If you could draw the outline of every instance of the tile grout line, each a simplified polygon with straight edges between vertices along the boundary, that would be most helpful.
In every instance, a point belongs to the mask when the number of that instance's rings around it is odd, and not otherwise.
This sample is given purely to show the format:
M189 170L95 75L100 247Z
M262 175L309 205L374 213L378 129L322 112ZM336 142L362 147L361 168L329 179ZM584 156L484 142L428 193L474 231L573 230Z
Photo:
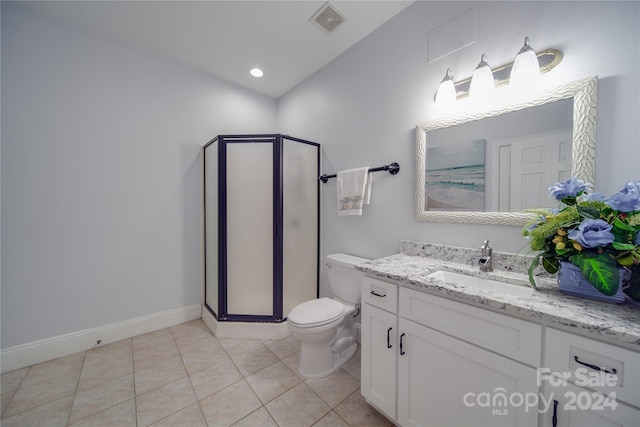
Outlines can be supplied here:
M13 392L7 403L7 405L4 409L0 415L0 423L1 425L1 420L4 419L4 415L9 407L15 396L23 384L29 373L34 365L32 365L27 367L27 371L21 379L20 382ZM27 411L23 411L19 413L22 413ZM15 414L13 415L17 415L19 414Z
M198 399L189 374L184 363L183 355L180 351L180 349L176 341L176 338L170 326L169 331L171 334L173 342L177 349L180 360L182 365L185 370L186 377L188 381L203 419L206 420ZM135 362L134 364L134 403L136 427L138 427L137 398L138 396L135 390ZM152 425L173 416L191 405L189 405L170 414L168 414L164 417L153 422ZM146 391L140 395L142 395L151 392L159 388L182 380L184 378L180 378L172 380L168 383ZM164 362L159 362L144 369L149 369ZM194 334L184 335L186 336L190 336ZM133 342L132 344L132 353L133 351ZM160 345L164 343L160 343L155 345ZM145 426L138 426L141 427L147 427ZM152 346L148 348L155 347ZM205 368L201 370L207 369Z
M265 403L257 396L255 390L247 380L248 376L254 375L263 370L274 365L280 361L290 370L292 369L276 354L265 344L263 340L259 340L261 344L265 346L277 359L276 361L264 367L258 371L246 376L241 371L231 355L221 342L220 344L224 352L226 353L230 360L239 372L242 378L222 389L204 398L209 397L214 394L218 393L238 383L239 381L244 380L261 403L261 408L264 408L275 423L279 425L272 414L267 407L266 405L291 390L291 388L282 392ZM314 425L330 412L333 412L333 408L305 382L308 379L301 378L301 382L297 384L303 384L317 397L329 407L329 411L320 418ZM236 423L254 413L255 411L253 411L246 415L236 422ZM284 358L288 357L295 353L294 352ZM292 373L300 378L295 372ZM251 348L259 346L258 345L251 347ZM200 404L200 400L198 400L198 404ZM336 414L335 414L341 419L343 419ZM220 340L216 336L216 339ZM255 410L259 410L259 408Z
M136 385L136 371L134 354L135 352L134 350L133 337L128 339L131 341L131 360L133 380L133 406L134 422L136 427L138 427L138 413L137 402L138 404Z
M176 338L174 334L173 335L173 330L171 330L172 335L174 339L175 344L178 349L178 354L179 352L180 359L185 370L186 376L188 380L194 395L198 409L202 418L208 426L208 423L205 416L201 406L200 401L195 391L195 389L191 380L191 376L187 370L184 361L183 356L184 356L179 347L176 341ZM156 423L160 421L162 420L157 420ZM180 410L187 409L185 408L184 408ZM213 333L211 333L214 337ZM205 367L203 370L206 369ZM176 413L179 412L178 410ZM170 415L171 416L174 414Z
M70 416L76 399L80 393L94 389L108 383L122 378L129 375L132 375L132 380L134 389L132 398L116 403L110 407L104 408L96 413L91 414L77 420L72 424L76 424L82 421L99 414L102 412L109 410L129 400L133 400L136 417L136 425L137 423L136 398L135 383L135 374L133 371L133 353L132 356L132 372L123 374L121 375L91 386L82 390L78 390L80 378L86 361L87 355L86 353L91 350L87 350L84 357L82 369L81 369L73 400L72 405L66 425L67 426L72 425L70 422ZM131 340L130 338L126 340Z
M265 409L273 421L277 424L273 416L266 407L266 405L262 401L257 395L251 384L247 381L245 376L240 369L220 340L213 333L213 335L219 342L222 349L225 353L231 362L241 375L241 379L214 393L202 399L203 400L236 384L242 380L248 385L250 389L254 394L261 404L261 408ZM251 415L256 411L260 409L259 408L251 412L235 422L233 423L235 424L241 420ZM272 353L274 353L266 345L262 340L257 340L263 345ZM263 368L264 369L278 362L277 361ZM204 419L208 426L208 423L205 416ZM274 354L279 361L280 361L279 357ZM204 417L204 412L200 406L202 412ZM198 402L200 405L200 400ZM257 347L257 345L253 347Z
M78 376L76 381L76 385L73 393L73 397L67 418L66 425L68 426L70 423L71 415L73 411L74 404L76 400L81 375L84 368L85 363L87 354L87 350L83 351L82 363L78 372Z

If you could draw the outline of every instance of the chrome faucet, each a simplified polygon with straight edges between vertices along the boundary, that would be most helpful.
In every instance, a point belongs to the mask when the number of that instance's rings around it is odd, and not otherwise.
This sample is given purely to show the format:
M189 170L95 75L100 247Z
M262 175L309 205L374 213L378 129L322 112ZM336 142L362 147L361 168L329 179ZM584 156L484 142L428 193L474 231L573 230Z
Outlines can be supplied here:
M489 241L485 240L480 250L481 252L481 256L478 262L480 266L480 271L484 272L488 272L493 271L492 260L492 249L489 245Z

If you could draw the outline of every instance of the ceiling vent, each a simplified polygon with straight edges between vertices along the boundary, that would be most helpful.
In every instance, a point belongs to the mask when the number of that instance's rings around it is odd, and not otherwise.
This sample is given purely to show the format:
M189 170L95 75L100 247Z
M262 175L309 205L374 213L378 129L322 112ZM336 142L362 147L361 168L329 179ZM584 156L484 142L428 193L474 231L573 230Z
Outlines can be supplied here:
M329 2L327 2L308 20L328 34L333 32L348 19L343 15Z

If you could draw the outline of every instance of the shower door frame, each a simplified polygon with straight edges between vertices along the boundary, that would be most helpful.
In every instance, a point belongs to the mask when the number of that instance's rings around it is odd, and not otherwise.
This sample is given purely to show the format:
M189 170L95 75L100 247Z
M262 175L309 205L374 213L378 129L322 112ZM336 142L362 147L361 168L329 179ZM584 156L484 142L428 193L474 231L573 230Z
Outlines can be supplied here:
M281 322L286 320L283 311L283 265L284 261L283 248L284 243L283 218L284 195L283 190L283 155L285 139L313 146L317 148L316 176L320 171L320 144L281 134L258 134L254 135L219 135L203 146L203 165L206 154L206 148L210 145L218 142L217 174L218 196L218 239L217 243L218 257L217 310L207 304L207 281L206 254L207 250L206 227L206 202L204 205L205 221L204 220L205 236L204 250L205 254L204 285L205 292L204 305L213 316L219 321L260 322ZM226 146L231 143L271 143L273 156L273 303L272 315L233 314L228 312L227 239L227 169ZM317 223L315 256L316 254L316 299L319 295L320 259L320 187L318 180L317 187ZM204 185L202 190L206 193L206 168L203 168Z

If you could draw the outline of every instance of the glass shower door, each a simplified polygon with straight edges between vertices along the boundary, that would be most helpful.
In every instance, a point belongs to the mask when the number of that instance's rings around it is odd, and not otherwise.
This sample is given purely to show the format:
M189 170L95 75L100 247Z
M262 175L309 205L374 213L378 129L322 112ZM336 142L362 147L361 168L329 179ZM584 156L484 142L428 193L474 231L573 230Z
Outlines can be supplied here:
M305 301L311 300L317 297L319 237L319 190L317 174L308 172L318 170L319 149L317 145L290 138L283 137L282 143L283 161L283 212L282 216L283 234L283 269L282 273L283 281L283 316L286 317L292 308Z
M273 142L230 142L226 144L226 211L227 311L228 315L273 316L274 262L274 146Z

